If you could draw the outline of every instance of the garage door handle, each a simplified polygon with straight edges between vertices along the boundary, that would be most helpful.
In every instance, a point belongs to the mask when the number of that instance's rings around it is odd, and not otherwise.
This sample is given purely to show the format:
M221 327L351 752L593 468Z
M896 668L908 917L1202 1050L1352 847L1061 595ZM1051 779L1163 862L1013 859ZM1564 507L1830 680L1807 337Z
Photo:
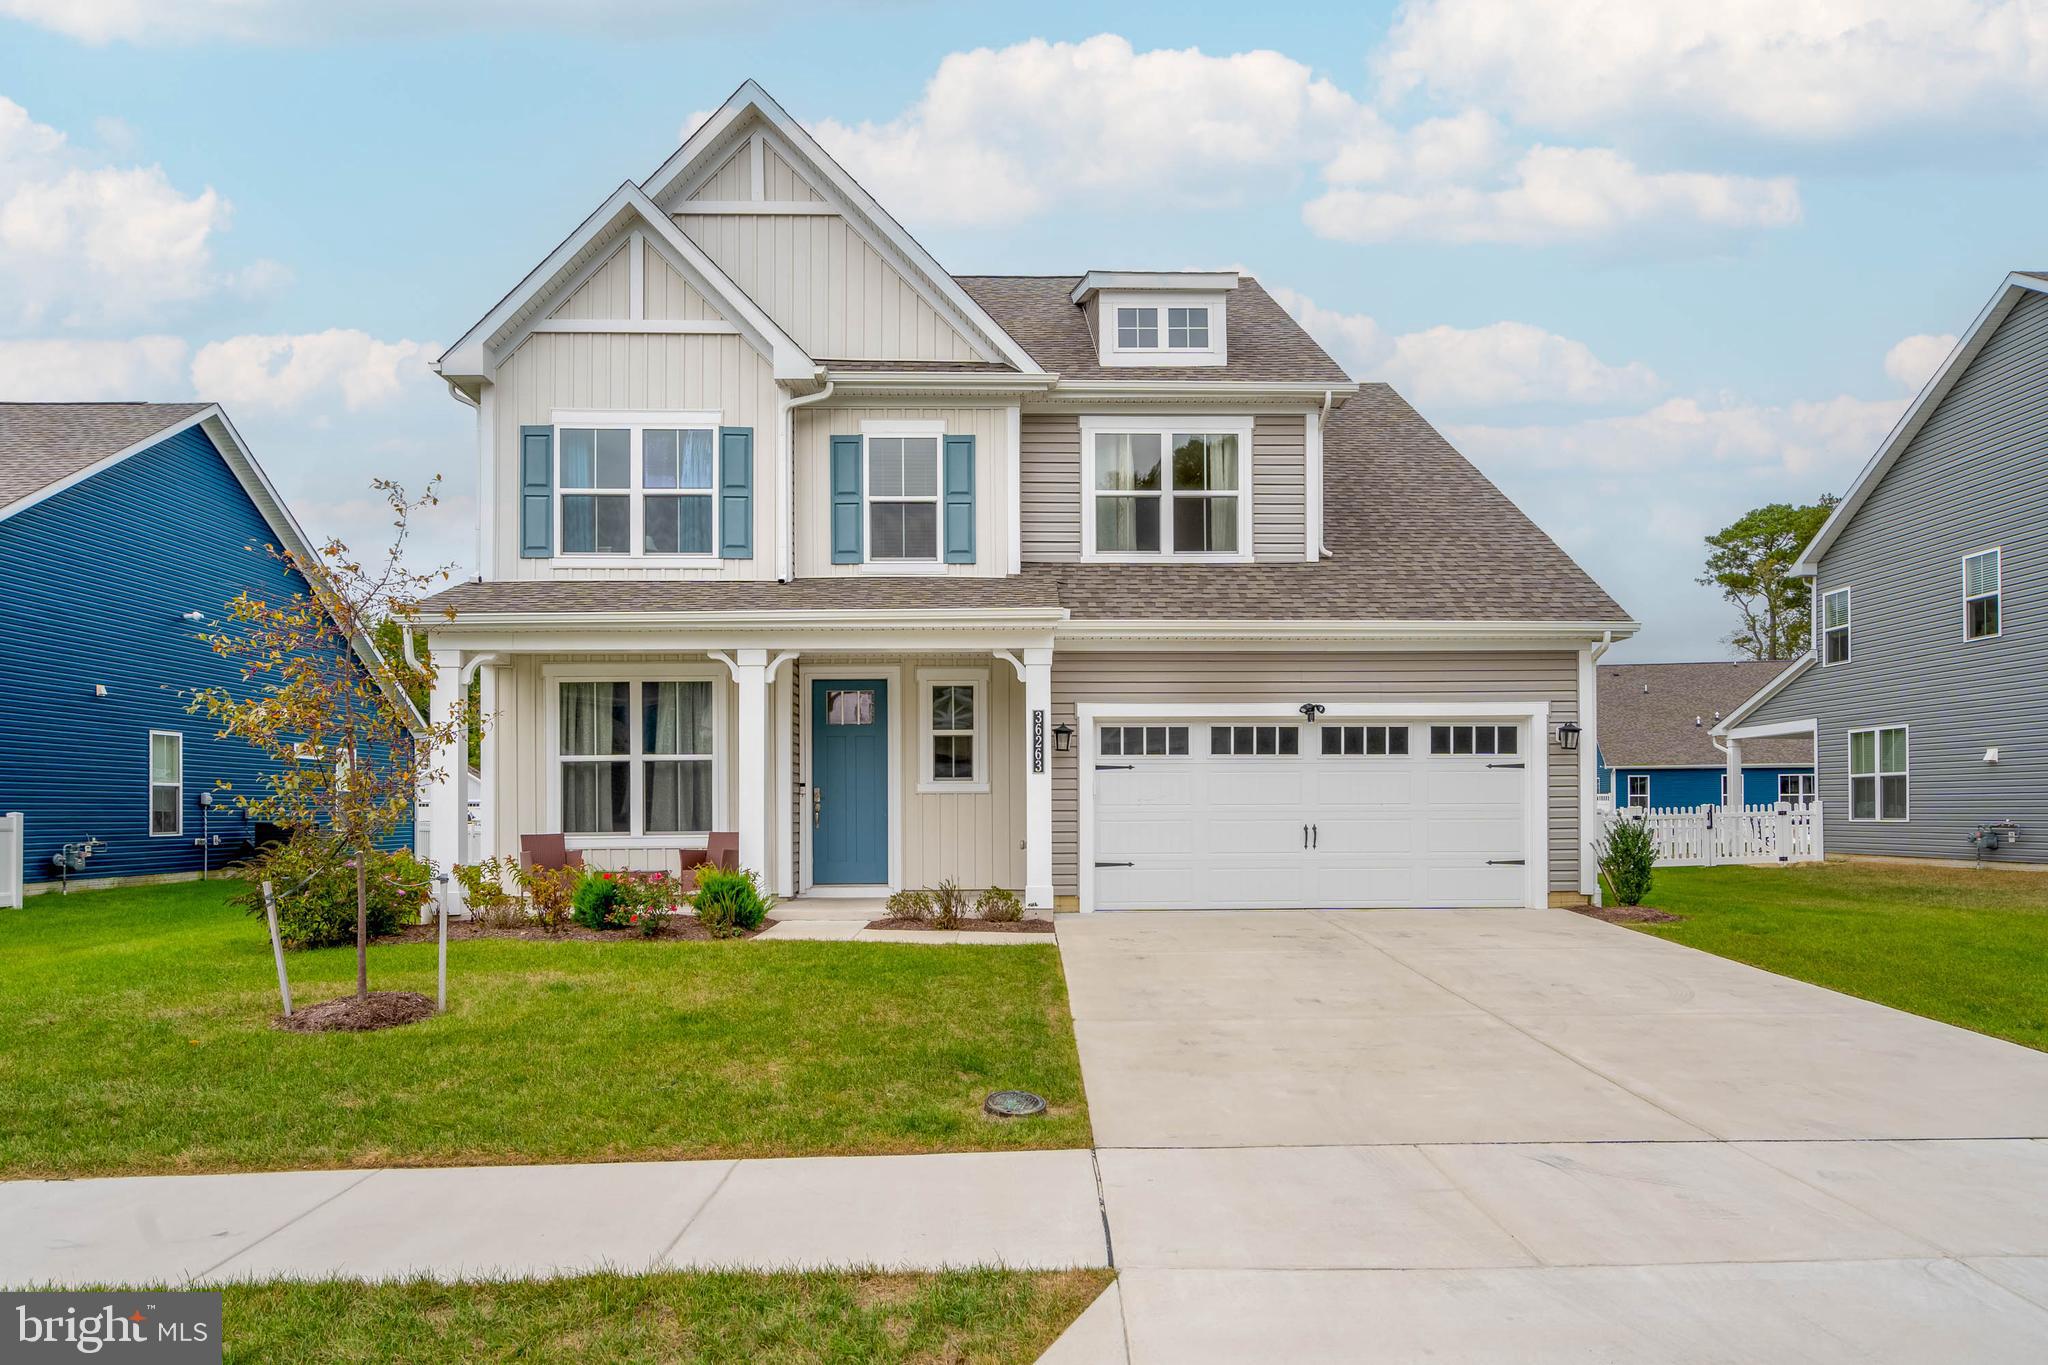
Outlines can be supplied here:
M1489 769L1523 769L1526 765L1521 762L1514 762L1512 763L1490 763L1486 765Z
M1095 771L1124 770L1133 770L1135 765L1120 764L1112 765L1096 764Z
M1491 859L1487 861L1489 866L1502 865L1522 866L1527 864L1525 859Z
M1126 861L1122 862L1108 861L1097 861L1092 865L1097 868L1122 867L1132 867L1136 864Z

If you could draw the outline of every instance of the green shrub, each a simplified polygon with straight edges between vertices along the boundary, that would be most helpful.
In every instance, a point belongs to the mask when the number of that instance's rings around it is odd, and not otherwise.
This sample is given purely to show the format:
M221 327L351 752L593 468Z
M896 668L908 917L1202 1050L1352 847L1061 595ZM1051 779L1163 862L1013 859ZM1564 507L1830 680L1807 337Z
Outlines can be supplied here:
M569 920L572 911L574 895L583 878L582 870L568 867L558 868L522 867L515 872L518 883L525 894L535 920L546 933L558 933Z
M773 897L762 892L755 872L746 869L726 870L707 865L698 870L696 889L691 902L700 922L715 937L736 937L760 927L773 905Z
M933 910L931 894L921 889L903 889L890 894L884 906L889 917L923 922L929 919Z
M1024 906L1015 892L999 887L990 887L983 891L978 899L975 907L977 916L984 921L1004 923L1021 921L1024 916Z
M624 927L630 913L629 896L624 884L611 872L592 871L584 873L573 891L571 917L575 923L588 929L605 930Z
M1617 903L1626 906L1640 906L1652 888L1654 866L1657 856L1654 840L1644 819L1623 815L1615 821L1596 842L1595 851L1600 872Z
M266 850L243 865L246 888L232 899L258 918L265 914L261 883L268 878L277 893L280 937L289 948L315 948L354 943L357 917L355 868L347 850L322 831L308 829ZM371 852L368 865L366 925L370 937L388 934L431 902L433 885L430 871L406 850Z
M936 929L945 930L958 929L966 918L969 902L966 894L954 880L946 879L930 890L932 909L931 922Z
M514 928L525 922L526 910L519 895L505 889L507 869L502 859L492 857L473 865L456 864L452 872L463 891L465 903L473 921L486 928Z

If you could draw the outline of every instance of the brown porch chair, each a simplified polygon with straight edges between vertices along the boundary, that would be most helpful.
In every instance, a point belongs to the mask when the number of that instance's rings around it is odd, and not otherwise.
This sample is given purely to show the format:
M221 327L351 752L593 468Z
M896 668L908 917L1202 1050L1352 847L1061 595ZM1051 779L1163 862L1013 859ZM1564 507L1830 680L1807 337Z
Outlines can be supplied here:
M679 851L681 877L686 894L695 890L697 869L714 865L724 870L735 870L738 865L738 837L736 832L713 832L708 835L706 848L700 849L684 849Z
M524 867L545 869L582 868L585 862L580 851L567 848L564 834L550 834L521 835L521 862Z

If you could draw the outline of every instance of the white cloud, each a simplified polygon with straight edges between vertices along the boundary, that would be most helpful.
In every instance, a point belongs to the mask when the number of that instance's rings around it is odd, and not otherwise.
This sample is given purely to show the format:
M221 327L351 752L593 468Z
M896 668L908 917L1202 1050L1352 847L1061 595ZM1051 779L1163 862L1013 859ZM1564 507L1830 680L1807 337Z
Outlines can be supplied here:
M34 121L22 106L0 95L0 281L14 325L82 325L154 317L167 306L198 298L225 283L213 260L213 240L229 221L230 204L211 187L189 195L173 185L160 167L114 167L89 165L58 130Z
M46 340L0 341L0 401L61 402L176 398L187 392L185 361L188 347L183 339L170 336L146 336L127 340Z
M1584 343L1523 322L1503 321L1469 329L1440 325L1402 335L1389 335L1370 316L1327 310L1292 289L1269 286L1269 291L1354 377L1389 382L1420 407L1469 410L1523 404L1603 405L1646 401L1664 387L1653 370L1637 361L1614 365L1603 361Z
M1366 243L1405 239L1534 244L1605 238L1651 230L1742 229L1784 227L1800 220L1798 186L1788 177L1763 178L1695 172L1646 172L1612 149L1537 146L1523 154L1503 180L1485 187L1453 183L1385 189L1335 188L1304 206L1304 220L1319 235L1343 241Z
M1213 203L1247 191L1248 177L1263 171L1291 174L1338 152L1378 122L1357 100L1295 60L1267 50L1212 57L1195 49L1136 52L1127 39L1105 33L1078 43L1037 41L946 55L916 104L894 119L849 125L825 118L812 131L881 201L914 220L964 224L991 223L1042 210L1060 198L1111 195L1123 203L1140 192L1178 204Z
M432 344L405 340L385 342L357 330L332 329L305 335L247 335L207 344L198 351L192 363L192 382L200 396L223 404L289 410L338 401L351 413L396 400L408 384L432 385L433 378L426 365L440 350Z
M1917 392L1932 376L1956 345L1958 338L1952 334L1933 335L1920 334L1903 338L1887 352L1883 362L1885 373L1904 388Z
M1576 132L1623 132L1643 118L1725 127L1794 140L1826 139L1997 110L2001 124L2033 117L2048 90L2048 11L2027 0L1628 0L1407 0L1374 64L1390 97L1419 90L1436 98L1500 110L1526 125Z

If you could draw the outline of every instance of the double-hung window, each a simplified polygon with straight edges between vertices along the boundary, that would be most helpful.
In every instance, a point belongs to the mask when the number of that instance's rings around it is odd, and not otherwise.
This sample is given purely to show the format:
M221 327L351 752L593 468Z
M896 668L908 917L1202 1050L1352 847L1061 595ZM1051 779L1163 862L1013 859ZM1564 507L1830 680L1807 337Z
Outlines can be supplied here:
M989 674L983 670L924 670L919 673L920 692L924 704L919 791L927 793L972 793L989 791L986 703Z
M182 833L183 796L182 747L183 736L180 732L151 731L149 735L149 832L152 837L176 836Z
M1851 811L1851 821L1904 821L1909 818L1908 729L1904 726L1852 729L1848 735Z
M1632 808L1647 809L1650 803L1650 778L1648 774L1632 774L1627 777L1627 805Z
M1086 463L1087 504L1084 516L1084 548L1089 556L1116 559L1166 558L1241 559L1249 556L1249 497L1247 482L1251 436L1249 423L1215 421L1149 424L1107 420L1083 422Z
M1780 773L1778 785L1778 801L1798 805L1810 805L1815 795L1815 775L1811 773Z
M716 826L718 699L715 682L707 678L648 677L637 679L564 678L558 682L555 746L561 831L570 835L658 836L706 834Z
M1963 584L1966 638L1971 640L1997 637L2001 632L2001 551L1996 547L1963 558Z
M1851 588L1845 587L1823 593L1821 600L1822 636L1821 657L1823 666L1847 662L1851 656Z
M940 555L940 433L866 434L865 441L868 534L867 557L870 562L938 564Z
M709 558L715 555L717 414L676 414L561 420L557 427L560 555L632 558Z

